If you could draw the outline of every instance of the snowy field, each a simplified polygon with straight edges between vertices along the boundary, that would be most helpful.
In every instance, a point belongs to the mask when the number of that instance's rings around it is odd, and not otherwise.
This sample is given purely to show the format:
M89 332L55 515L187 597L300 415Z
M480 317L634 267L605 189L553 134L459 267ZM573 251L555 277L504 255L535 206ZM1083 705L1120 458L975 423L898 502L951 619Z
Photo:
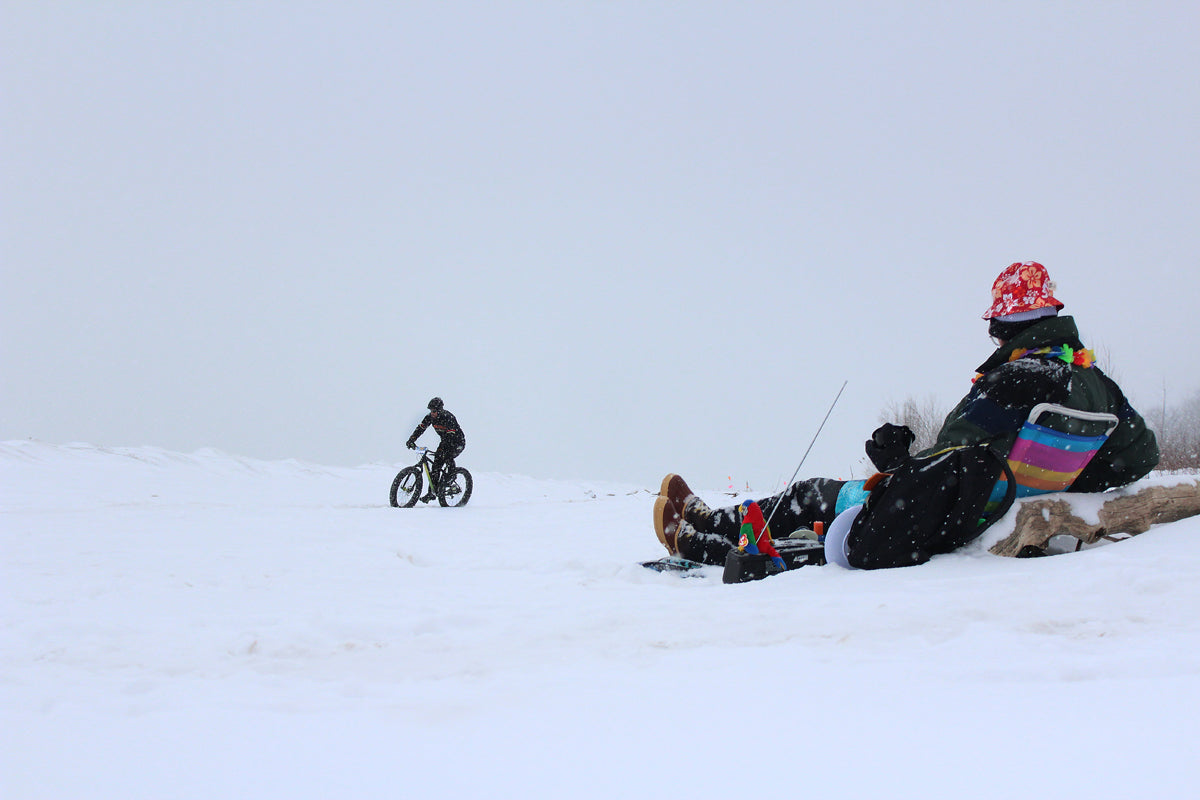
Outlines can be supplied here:
M753 584L722 586L716 567L695 580L653 573L636 564L662 554L650 524L653 488L476 474L475 496L465 508L390 509L386 494L399 463L348 468L247 460L226 454L8 442L0 454L0 798L550 798L873 798L1195 798L1200 774L1200 518L1162 526L1131 540L1052 558L1016 561L987 555L982 544L914 568L874 573L812 567ZM989 543L1007 532L1003 522L987 534ZM709 491L710 504L732 499Z

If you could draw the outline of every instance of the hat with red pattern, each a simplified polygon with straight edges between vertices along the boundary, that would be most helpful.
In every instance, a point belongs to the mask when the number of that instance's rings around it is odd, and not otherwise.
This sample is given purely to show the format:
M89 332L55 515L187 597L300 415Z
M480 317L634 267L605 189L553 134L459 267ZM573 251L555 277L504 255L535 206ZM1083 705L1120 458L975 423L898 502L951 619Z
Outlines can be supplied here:
M1007 318L1018 314L1025 318L1054 314L1065 305L1053 296L1055 285L1050 279L1046 268L1040 263L1030 261L1013 263L999 274L992 287L993 302L982 318L986 320L996 318Z

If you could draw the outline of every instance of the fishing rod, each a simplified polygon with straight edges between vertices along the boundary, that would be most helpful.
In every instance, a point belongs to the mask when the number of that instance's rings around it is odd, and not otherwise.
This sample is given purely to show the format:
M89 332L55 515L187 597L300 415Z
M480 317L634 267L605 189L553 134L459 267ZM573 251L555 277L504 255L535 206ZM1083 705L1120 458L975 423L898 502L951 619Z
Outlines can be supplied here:
M810 452L839 400L848 382L844 381L830 406L791 478L780 495L780 500L774 504L771 513L766 520L765 527L769 530L771 520L783 501L783 496L794 482Z

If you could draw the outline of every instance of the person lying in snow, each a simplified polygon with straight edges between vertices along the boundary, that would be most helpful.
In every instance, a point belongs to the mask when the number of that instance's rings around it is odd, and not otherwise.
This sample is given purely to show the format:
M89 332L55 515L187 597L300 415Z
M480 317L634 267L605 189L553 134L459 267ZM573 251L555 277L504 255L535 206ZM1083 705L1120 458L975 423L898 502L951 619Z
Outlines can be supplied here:
M1035 261L1010 264L993 282L992 303L982 318L989 321L988 333L999 346L979 368L970 391L947 416L932 447L916 455L936 454L944 449L992 440L1001 453L1008 453L1032 408L1041 403L1056 403L1076 410L1114 414L1121 420L1104 445L1070 487L1072 492L1097 492L1131 483L1147 475L1158 463L1159 453L1155 436L1115 382L1095 366L1093 354L1083 346L1073 317L1058 315L1064 305L1052 295L1055 290L1045 267ZM711 510L678 475L666 475L654 506L654 527L659 540L671 555L720 566L741 538L743 519L739 506ZM844 481L818 477L793 483L783 493L756 501L776 537L786 537L798 530L830 525L840 513L862 503L868 493L864 481ZM884 423L866 443L866 453L879 472L892 472L913 457L908 452L915 437L907 427Z

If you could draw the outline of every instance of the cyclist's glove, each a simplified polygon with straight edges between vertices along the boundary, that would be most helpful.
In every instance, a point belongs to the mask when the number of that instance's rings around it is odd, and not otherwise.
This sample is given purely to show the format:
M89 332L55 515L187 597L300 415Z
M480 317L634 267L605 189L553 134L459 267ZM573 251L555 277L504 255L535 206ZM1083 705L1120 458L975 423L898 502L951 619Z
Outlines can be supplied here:
M409 440L406 444L407 448L411 450L415 450L416 448L415 442L413 440Z

